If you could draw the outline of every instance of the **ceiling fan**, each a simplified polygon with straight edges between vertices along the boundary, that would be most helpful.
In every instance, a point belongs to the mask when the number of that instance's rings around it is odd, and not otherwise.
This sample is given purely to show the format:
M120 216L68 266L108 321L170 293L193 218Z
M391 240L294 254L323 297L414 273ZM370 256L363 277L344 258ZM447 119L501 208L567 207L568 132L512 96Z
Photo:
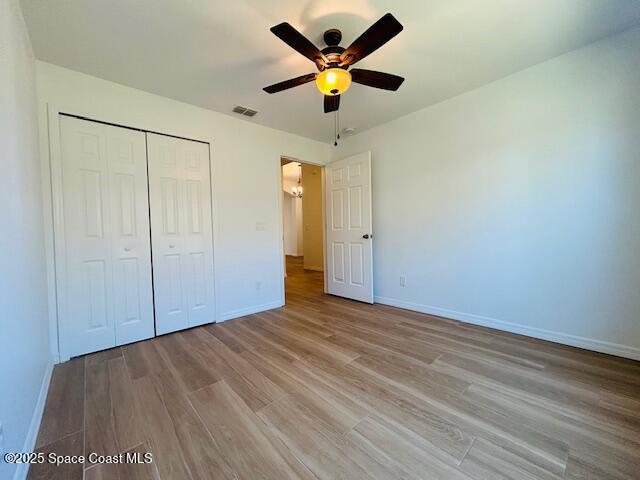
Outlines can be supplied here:
M319 73L310 73L265 87L264 91L271 94L305 84L315 80L318 88L324 95L324 113L338 111L340 103L340 95L350 87L352 81L368 86L387 90L396 91L404 81L403 77L381 72L354 68L349 71L350 67L382 46L402 31L403 27L392 14L387 13L364 32L346 49L338 45L343 37L339 29L330 29L325 32L323 38L327 46L320 50L309 40L288 23L284 22L271 28L272 32L291 47L315 63Z

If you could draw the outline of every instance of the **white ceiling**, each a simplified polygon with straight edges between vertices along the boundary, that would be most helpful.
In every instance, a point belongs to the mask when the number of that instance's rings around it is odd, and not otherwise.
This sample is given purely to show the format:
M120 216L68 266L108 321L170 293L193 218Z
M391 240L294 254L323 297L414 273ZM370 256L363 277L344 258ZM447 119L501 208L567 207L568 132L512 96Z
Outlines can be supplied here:
M640 0L350 0L21 0L36 55L41 60L230 115L234 105L243 105L260 111L251 121L323 141L333 140L333 115L322 112L322 97L313 83L270 96L261 90L263 86L314 71L314 65L271 34L268 28L285 20L292 24L322 48L322 31L332 27L342 29L344 47L388 10L406 27L402 33L356 66L402 75L407 79L396 93L355 85L341 98L340 125L363 130L443 100L640 23Z

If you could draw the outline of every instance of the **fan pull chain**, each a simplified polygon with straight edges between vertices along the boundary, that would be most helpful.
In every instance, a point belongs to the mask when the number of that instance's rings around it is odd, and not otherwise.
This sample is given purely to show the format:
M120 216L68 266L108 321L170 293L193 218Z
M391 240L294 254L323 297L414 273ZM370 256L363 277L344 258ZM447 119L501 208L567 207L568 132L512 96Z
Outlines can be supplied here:
M334 146L337 146L337 127L338 111L336 110L334 114Z

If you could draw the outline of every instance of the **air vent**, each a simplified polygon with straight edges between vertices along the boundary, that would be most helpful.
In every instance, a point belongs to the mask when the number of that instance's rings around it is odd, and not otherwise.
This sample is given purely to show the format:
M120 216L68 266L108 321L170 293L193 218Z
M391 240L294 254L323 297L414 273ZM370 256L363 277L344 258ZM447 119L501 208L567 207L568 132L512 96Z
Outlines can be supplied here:
M232 111L235 113L237 113L245 116L252 117L258 113L257 111L246 107L240 106L235 106Z

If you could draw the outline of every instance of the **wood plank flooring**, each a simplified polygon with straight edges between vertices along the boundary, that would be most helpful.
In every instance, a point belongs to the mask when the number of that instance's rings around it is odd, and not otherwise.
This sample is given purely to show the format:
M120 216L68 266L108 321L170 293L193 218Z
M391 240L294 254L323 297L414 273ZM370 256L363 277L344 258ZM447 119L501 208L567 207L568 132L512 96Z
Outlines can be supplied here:
M55 368L37 445L38 451L63 455L113 454L125 452L153 453L153 463L146 465L34 465L30 470L30 479L289 479L638 479L640 468L640 363L386 306L362 304L322 294L322 273L303 272L300 259L288 260L287 307L214 325L210 325L71 360Z

